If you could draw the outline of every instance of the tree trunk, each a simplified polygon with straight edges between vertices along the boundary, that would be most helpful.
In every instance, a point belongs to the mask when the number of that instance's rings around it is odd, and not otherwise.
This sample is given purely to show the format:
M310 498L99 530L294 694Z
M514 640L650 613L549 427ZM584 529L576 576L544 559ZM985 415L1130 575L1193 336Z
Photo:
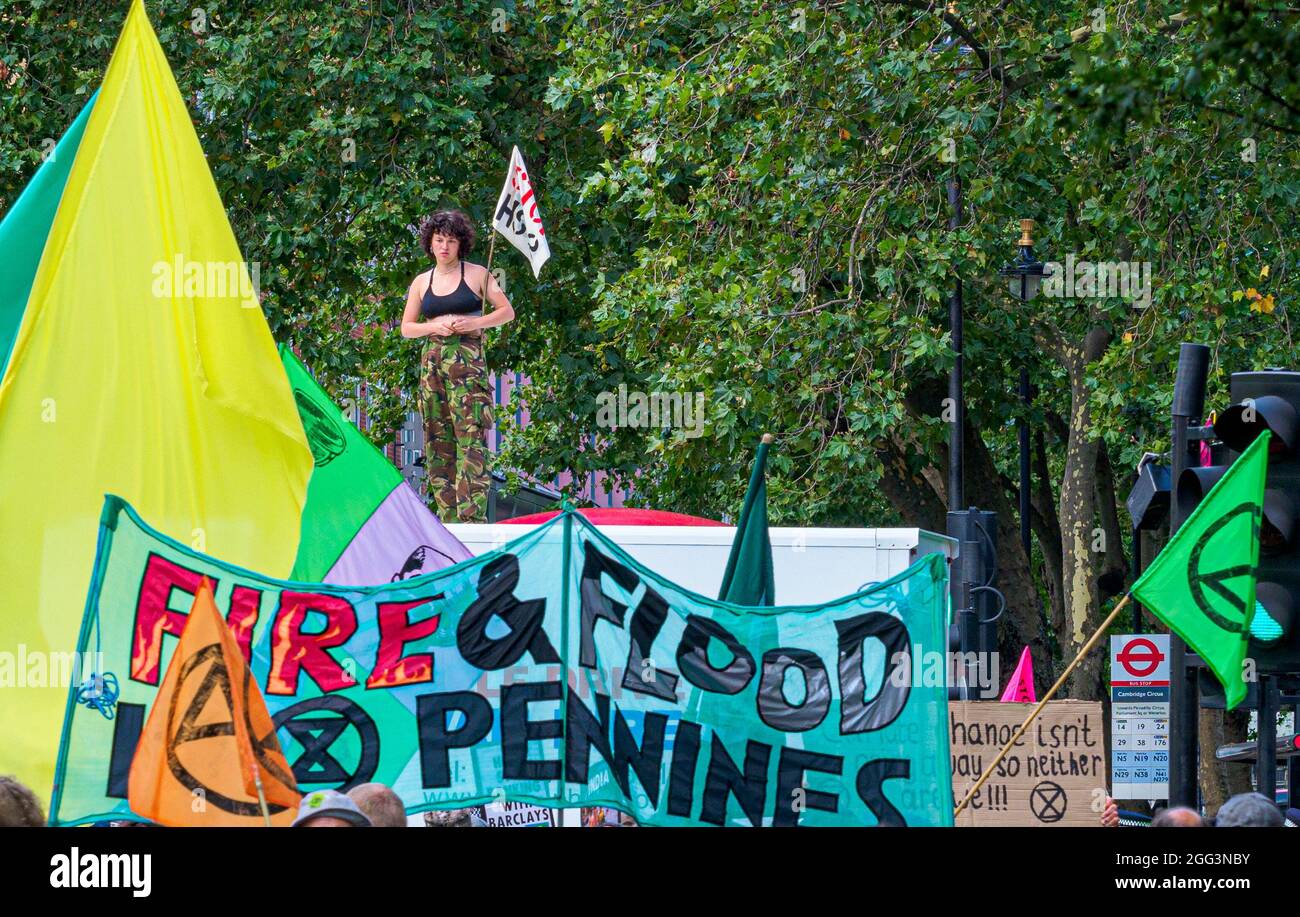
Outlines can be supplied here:
M1092 329L1081 344L1065 343L1058 346L1059 356L1069 375L1071 402L1066 460L1061 488L1059 517L1063 536L1063 581L1066 606L1066 633L1058 634L1065 657L1073 659L1101 622L1101 601L1098 581L1103 555L1094 548L1100 546L1096 499L1099 442L1092 429L1086 372L1088 365L1103 353L1109 336L1103 329ZM1075 669L1066 686L1066 696L1086 700L1100 699L1102 692L1103 654L1095 647Z
M946 530L945 506L941 498L923 475L912 470L907 459L907 444L891 436L876 453L882 465L883 474L878 487L892 506L908 520L931 531L942 533Z
M1199 722L1200 762L1198 779L1207 815L1214 815L1222 804L1231 796L1251 791L1250 779L1251 769L1249 765L1216 761L1215 755L1218 746L1246 741L1250 713L1244 710L1232 711L1199 709Z
M1123 547L1123 533L1116 501L1116 482L1105 441L1099 441L1097 458L1096 495L1100 524L1104 538L1103 546L1102 571L1100 579L1102 600L1122 593L1128 578L1128 565Z
M1043 577L1049 597L1049 611L1048 620L1054 635L1063 632L1065 627L1065 609L1062 566L1063 548L1059 517L1059 505L1053 490L1043 433L1039 431L1035 438L1034 463L1035 486L1033 527L1039 542L1044 561Z

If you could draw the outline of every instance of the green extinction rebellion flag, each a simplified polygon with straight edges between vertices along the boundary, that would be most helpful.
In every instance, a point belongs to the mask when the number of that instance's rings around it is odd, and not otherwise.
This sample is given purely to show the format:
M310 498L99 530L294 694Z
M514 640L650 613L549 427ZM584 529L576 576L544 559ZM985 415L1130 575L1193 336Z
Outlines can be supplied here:
M1231 710L1245 698L1246 688L1242 671L1255 604L1260 532L1270 433L1265 431L1249 446L1190 515L1130 591L1133 595L1189 645L1208 665L1224 686L1227 706Z
M552 807L600 806L621 809L646 825L952 825L945 679L946 563L935 553L872 589L816 607L749 608L690 593L640 565L576 513L565 513L496 550L418 577L367 587L277 581L200 554L152 529L120 498L107 497L79 647L121 694L101 713L75 687L69 696L50 821L61 825L132 816L127 801L128 765L202 577L206 577L261 690L300 789L341 788L375 780L393 787L411 813L510 801ZM210 806L239 795L203 769L197 744L230 728L229 698L207 691L204 709L185 713L212 730L196 730L168 751L173 772Z

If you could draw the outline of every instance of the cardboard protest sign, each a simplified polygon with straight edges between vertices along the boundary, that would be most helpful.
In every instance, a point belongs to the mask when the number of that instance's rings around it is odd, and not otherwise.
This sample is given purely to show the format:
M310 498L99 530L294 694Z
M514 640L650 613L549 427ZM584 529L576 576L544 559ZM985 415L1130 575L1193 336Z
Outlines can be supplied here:
M419 577L366 587L279 581L208 557L153 530L123 500L106 499L79 648L102 647L103 668L121 684L112 719L69 698L50 822L57 825L128 816L127 769L203 576L215 583L215 599L262 694L293 776L302 792L374 781L388 784L414 812L510 802L551 808L597 806L620 809L645 825L951 825L952 809L944 680L913 679L946 651L946 564L938 553L866 591L818 606L748 608L693 594L640 565L578 514L568 512L489 553Z
M1099 809L1093 809L1093 799L1106 794L1106 752L1100 702L1064 700L1049 702L1024 735L997 767L956 822L957 826L1097 826ZM1033 705L975 701L950 703L950 739L954 796L961 800L1033 709Z

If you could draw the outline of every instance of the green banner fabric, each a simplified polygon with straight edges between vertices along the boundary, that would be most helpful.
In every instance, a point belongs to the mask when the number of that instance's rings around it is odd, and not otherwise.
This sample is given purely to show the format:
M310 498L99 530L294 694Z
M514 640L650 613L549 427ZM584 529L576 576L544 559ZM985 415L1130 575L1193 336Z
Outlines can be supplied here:
M640 565L576 513L567 512L496 550L420 577L365 588L279 581L207 557L153 530L119 498L107 497L79 645L87 666L121 693L102 713L75 686L69 696L50 822L61 825L132 816L127 805L127 779L134 748L202 576L214 580L216 601L250 662L300 789L343 788L374 780L393 786L411 813L510 801L547 806L607 806L627 812L644 825L951 825L953 804L948 756L945 669L946 563L935 553L870 590L816 607L746 608L690 593ZM178 744L170 752L178 776L211 806L225 798L206 774L188 769L186 748ZM218 735L232 714L217 691L192 718ZM185 741L204 741L199 727Z
M1255 607L1261 524L1270 434L1265 430L1232 465L1187 519L1131 589L1133 595L1199 654L1223 685L1228 709L1236 707L1248 694L1242 668Z

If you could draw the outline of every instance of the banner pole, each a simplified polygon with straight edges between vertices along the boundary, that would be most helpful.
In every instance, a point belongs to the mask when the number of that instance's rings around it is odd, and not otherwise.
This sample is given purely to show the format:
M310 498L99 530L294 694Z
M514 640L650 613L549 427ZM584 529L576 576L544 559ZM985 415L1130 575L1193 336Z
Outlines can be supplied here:
M562 777L559 783L558 794L559 808L558 812L560 827L564 824L563 814L565 810L565 783L563 779L568 769L567 717L569 700L569 622L570 606L569 597L573 517L575 510L566 507L563 513L564 526L562 554L563 558L561 598L561 626L560 675L562 687L562 695L560 715L561 727L561 740L560 755L562 763Z
M98 628L99 594L103 585L104 569L124 502L116 495L106 494L99 523L94 561L77 642L77 659L85 660L92 625ZM77 706L78 683L69 684L64 720L61 729L48 820L51 827L63 824L60 813L71 735L72 722ZM98 652L94 663L97 669L101 661ZM103 676L103 672L91 673Z
M253 763L253 774L260 807L265 821L265 826L269 828L272 826L260 776L260 769L254 761Z
M1131 592L1121 600L1088 640L1044 697L1031 712L1026 720L1012 736L970 789L954 811L954 820L960 815L992 773L998 763L1000 763L1014 745L1023 735L1033 721L1064 683L1066 679L1078 664L1092 649L1098 640L1117 617L1119 613L1131 599Z

